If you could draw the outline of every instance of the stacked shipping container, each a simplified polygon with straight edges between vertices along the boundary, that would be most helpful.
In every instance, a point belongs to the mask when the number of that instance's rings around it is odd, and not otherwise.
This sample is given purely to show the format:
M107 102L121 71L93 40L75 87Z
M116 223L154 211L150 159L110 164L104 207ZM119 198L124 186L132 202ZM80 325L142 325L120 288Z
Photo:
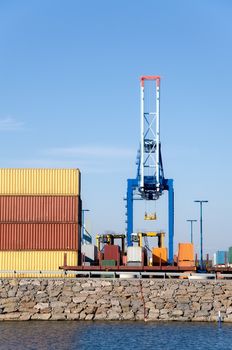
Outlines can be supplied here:
M77 265L79 261L80 249L81 202L80 197L80 173L78 169L0 169L0 271L18 270L29 271L58 271L60 266L64 265L64 260L71 265ZM26 277L35 277L39 275L39 274L23 274ZM52 276L62 276L62 273L57 273ZM43 278L48 274L40 274ZM10 275L0 274L2 277Z

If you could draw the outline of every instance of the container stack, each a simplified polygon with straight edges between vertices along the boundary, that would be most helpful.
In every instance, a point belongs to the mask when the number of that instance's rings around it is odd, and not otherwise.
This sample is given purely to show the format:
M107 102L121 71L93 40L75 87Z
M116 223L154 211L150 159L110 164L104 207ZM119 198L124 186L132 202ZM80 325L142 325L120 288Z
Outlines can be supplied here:
M79 261L80 251L81 199L80 201L80 173L78 169L0 169L0 277L63 277L63 272L58 268L64 264L71 265L78 265ZM19 271L29 271L23 273ZM42 272L47 270L47 274ZM2 273L8 271L9 273Z

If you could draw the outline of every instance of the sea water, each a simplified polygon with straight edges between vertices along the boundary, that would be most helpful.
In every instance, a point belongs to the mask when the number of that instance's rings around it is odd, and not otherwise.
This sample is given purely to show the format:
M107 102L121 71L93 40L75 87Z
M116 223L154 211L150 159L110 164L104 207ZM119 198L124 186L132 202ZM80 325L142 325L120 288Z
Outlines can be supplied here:
M103 349L112 350L116 349L125 350L146 349L155 350L159 349L166 350L172 350L205 349L203 350L214 349L226 350L232 349L232 324L222 324L221 327L216 323L192 323L170 322L122 322L108 322L56 321L24 321L17 322L0 322L0 349L16 349L20 350L27 349L63 349L92 350Z

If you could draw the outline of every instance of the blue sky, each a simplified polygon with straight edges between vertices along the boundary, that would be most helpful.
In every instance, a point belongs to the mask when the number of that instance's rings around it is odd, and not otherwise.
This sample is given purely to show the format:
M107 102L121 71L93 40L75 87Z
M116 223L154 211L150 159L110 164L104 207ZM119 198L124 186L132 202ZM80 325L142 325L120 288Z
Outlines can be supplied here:
M199 207L193 203L193 199L208 199L209 203L204 208L204 237L205 251L212 253L218 249L225 249L232 244L230 219L232 190L230 179L232 175L231 151L232 147L231 129L232 91L232 3L228 0L185 0L107 1L13 0L1 0L0 5L0 156L2 167L79 167L82 173L82 195L84 207L90 209L86 219L93 234L107 231L125 232L125 211L123 198L126 192L126 180L136 175L135 157L139 143L140 125L139 76L144 75L161 75L161 139L165 177L174 179L175 189L175 244L189 240L189 227L185 219L199 218ZM134 229L167 229L167 198L165 194L158 202L147 207L144 203L136 203ZM145 209L158 212L158 221L148 225L143 219ZM196 248L199 251L199 221L194 228Z

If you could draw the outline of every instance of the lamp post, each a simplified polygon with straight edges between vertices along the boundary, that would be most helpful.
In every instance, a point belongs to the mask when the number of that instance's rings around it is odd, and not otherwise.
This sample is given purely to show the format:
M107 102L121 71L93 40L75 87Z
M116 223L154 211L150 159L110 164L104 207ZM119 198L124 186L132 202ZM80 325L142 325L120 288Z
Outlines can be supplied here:
M82 209L82 227L81 225L82 229L82 231L81 240L83 244L85 232L86 231L85 226L85 212L89 212L91 210L87 209Z
M202 204L204 203L208 203L208 200L196 200L193 202L201 204L200 205L200 246L201 252L200 256L201 260L201 269L203 269L203 237L202 220Z
M193 222L197 222L197 220L193 219L189 219L185 221L192 223L191 224L191 242L193 245Z

